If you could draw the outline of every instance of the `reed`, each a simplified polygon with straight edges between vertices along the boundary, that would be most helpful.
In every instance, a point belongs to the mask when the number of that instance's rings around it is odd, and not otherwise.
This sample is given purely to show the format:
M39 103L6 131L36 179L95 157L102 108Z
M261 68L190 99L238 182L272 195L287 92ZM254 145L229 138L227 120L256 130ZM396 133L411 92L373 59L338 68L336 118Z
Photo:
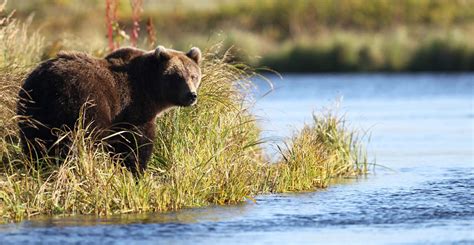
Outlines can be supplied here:
M346 121L343 116L339 116L333 111L327 111L319 115L313 115L313 122L304 126L298 133L296 133L285 148L280 148L282 159L275 168L277 172L273 182L273 192L303 191L327 187L332 179L340 177L346 178L355 177L368 173L368 161L364 146L360 144L364 136L361 132L352 130L346 125Z

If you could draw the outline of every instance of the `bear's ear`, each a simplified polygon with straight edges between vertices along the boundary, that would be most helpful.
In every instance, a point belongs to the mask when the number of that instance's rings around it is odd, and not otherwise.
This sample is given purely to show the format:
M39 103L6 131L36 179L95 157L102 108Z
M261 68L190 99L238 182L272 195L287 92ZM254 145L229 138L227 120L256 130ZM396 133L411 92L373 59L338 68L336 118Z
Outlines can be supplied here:
M198 64L201 62L201 52L199 48L195 47L194 47L190 49L191 50L187 52L186 55L187 56L193 60Z
M168 52L166 48L160 45L155 50L154 55L159 59L157 60L164 61L169 60L171 57L170 53Z

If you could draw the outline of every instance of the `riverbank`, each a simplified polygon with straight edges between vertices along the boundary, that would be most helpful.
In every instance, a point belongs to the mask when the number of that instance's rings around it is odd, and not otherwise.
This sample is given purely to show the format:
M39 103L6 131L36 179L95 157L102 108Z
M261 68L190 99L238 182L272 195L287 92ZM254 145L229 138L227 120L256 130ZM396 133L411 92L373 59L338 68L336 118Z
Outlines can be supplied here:
M367 161L361 138L344 123L344 118L328 113L314 117L314 121L306 126L281 148L279 161L271 164L264 158L261 147L260 130L253 115L250 111L254 99L248 89L252 86L251 78L257 75L253 70L243 65L227 64L228 57L219 55L218 49L208 49L202 66L203 77L199 104L193 108L175 109L157 120L157 134L153 156L148 169L137 181L127 169L121 167L121 160L104 152L104 142L87 134L90 129L79 122L73 130L62 133L64 137L69 137L72 142L69 153L60 167L47 159L40 164L31 161L22 152L18 142L16 109L17 95L25 75L43 59L46 47L42 37L29 29L28 25L10 17L0 18L0 41L6 45L0 46L0 121L2 125L0 132L0 216L3 222L16 221L39 215L63 215L86 214L104 215L130 213L157 212L218 204L234 204L250 199L260 193L301 191L325 188L333 177L355 177L367 173Z

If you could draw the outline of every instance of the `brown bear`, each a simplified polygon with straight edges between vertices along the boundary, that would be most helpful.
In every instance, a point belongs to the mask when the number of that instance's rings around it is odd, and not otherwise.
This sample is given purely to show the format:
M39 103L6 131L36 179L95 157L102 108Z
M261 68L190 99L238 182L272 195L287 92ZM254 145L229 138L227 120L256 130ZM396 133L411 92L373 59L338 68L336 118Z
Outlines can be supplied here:
M151 52L133 48L124 48L116 50L101 60L79 52L60 52L56 58L45 61L32 71L25 81L19 94L18 114L31 120L20 120L19 125L23 151L31 157L39 158L46 155L60 156L69 150L62 144L57 144L58 137L51 129L57 129L73 128L80 115L81 109L87 103L91 104L83 114L85 123L100 131L108 132L111 152L123 156L125 166L136 173L144 170L152 153L156 117L166 110L175 106L191 106L197 102L197 90L200 84L201 74L199 64L201 60L201 51L195 47L185 53L159 46ZM129 133L115 133L125 131Z

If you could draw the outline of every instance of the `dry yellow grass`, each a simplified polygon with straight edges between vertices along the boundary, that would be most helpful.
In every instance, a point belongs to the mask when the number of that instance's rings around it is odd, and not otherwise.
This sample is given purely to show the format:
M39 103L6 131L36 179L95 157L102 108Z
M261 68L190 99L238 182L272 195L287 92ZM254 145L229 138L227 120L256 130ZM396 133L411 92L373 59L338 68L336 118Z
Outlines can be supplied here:
M15 107L19 87L25 75L41 58L42 39L37 35L25 35L28 27L10 18L0 25L0 41L6 38L9 48L0 50L11 57L0 61L0 122L2 126L0 130L0 215L3 221L14 221L42 214L88 214L105 215L121 213L157 212L182 208L204 206L212 204L230 204L237 203L261 193L312 190L327 186L328 180L334 177L355 176L366 172L366 160L360 158L360 140L345 127L342 119L329 114L315 118L314 124L307 126L288 143L289 147L282 151L282 161L269 164L263 157L257 124L249 109L252 101L248 88L252 86L251 79L255 74L251 69L226 63L227 56L219 56L209 49L203 65L203 76L200 101L196 107L175 109L157 120L157 135L153 156L147 171L138 179L120 165L120 160L106 153L101 140L86 134L89 126L78 123L76 128L64 133L64 137L69 137L72 143L70 152L61 166L31 162L20 150L17 138Z

